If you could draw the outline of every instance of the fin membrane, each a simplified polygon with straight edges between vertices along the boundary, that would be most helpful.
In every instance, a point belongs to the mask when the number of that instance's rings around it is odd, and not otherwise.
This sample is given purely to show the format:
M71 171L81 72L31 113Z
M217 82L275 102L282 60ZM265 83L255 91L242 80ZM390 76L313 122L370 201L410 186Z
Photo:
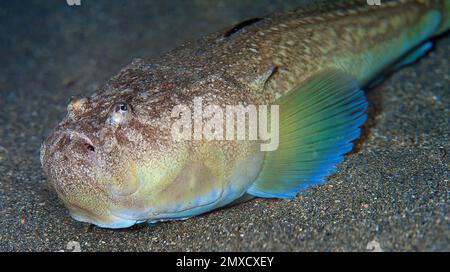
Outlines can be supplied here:
M280 198L293 198L301 190L311 185L323 183L325 177L336 171L336 165L342 161L345 154L352 150L352 142L360 136L361 131L360 127L366 120L367 101L363 92L354 78L338 70L329 70L318 74L301 86L293 89L286 95L282 97L275 104L279 104L279 146L277 150L265 153L265 159L259 175L254 184L248 189L247 193L254 196Z

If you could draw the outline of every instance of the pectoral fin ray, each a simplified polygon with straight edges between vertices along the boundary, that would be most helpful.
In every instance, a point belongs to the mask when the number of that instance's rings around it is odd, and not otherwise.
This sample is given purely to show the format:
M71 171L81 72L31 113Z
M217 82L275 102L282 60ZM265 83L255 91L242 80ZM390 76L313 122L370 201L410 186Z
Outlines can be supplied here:
M300 191L311 185L321 184L327 176L335 172L337 164L343 160L345 154L352 150L354 140L360 136L361 126L366 120L367 100L357 81L351 76L339 70L332 69L318 73L301 85L294 88L286 95L282 97L277 101L280 111L280 135L279 148L275 151L266 153L262 168L255 182L248 190L248 194L259 197L282 198L293 198Z

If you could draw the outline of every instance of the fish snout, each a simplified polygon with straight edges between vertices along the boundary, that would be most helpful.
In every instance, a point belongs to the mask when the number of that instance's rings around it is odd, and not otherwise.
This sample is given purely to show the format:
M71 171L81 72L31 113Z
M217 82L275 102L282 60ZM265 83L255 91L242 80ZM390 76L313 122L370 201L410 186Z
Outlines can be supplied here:
M66 130L56 134L54 141L50 143L50 148L54 152L61 152L68 154L66 153L71 153L86 154L95 153L96 148L93 142L90 137L85 134L71 130Z
M90 137L83 133L72 130L64 129L57 129L49 135L42 145L41 150L41 160L42 166L50 184L69 211L71 216L75 219L79 221L91 223L102 227L117 228L132 226L136 221L135 220L120 218L110 213L110 208L113 204L108 191L99 175L98 165L96 157L96 147Z
M67 172L69 167L74 167L77 165L81 166L85 165L86 166L90 164L95 160L96 154L96 147L92 140L85 134L71 130L54 130L41 145L40 154L40 158L41 164L46 174L49 175L52 170L59 170L56 168L65 168L64 171Z
M68 147L70 147L71 151L76 152L82 154L88 154L95 153L96 149L95 145L94 144L90 138L84 134L78 132L70 131L69 131L67 136L69 139L69 143Z

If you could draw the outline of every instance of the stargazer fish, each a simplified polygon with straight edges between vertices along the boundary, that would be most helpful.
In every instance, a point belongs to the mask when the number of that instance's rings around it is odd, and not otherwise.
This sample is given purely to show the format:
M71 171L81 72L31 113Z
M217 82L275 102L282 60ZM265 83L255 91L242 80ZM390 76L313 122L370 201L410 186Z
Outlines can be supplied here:
M412 62L429 50L431 46L430 39L447 31L450 25L450 0L425 0L381 1L381 5L368 5L366 0L353 1L324 1L289 12L251 19L193 42L186 43L154 61L136 60L122 70L94 94L88 97L74 99L68 106L68 113L42 144L41 153L42 166L50 182L74 219L107 228L125 228L141 222L154 222L188 218L253 197L290 199L309 186L323 183L352 148L352 142L360 136L362 126L366 120L367 101L363 89L387 73ZM173 138L174 109L178 104L193 108L194 98L201 98L203 105L217 105L224 108L228 105L277 105L279 110L278 132L279 138L277 146L270 151L261 151L261 138L238 140L203 139L179 140Z

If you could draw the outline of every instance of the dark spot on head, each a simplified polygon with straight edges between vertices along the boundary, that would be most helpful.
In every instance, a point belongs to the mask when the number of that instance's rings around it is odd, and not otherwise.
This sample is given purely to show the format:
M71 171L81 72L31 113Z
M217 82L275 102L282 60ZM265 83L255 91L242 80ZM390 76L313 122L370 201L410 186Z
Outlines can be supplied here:
M126 132L122 130L117 130L115 134L117 142L120 146L131 146L133 144L126 136Z
M265 18L253 18L244 21L236 25L231 29L227 31L224 35L224 37L228 37L246 27L264 19Z
M55 146L56 148L56 150L60 150L64 149L67 145L69 145L71 141L69 137L65 134L58 140L58 141Z

